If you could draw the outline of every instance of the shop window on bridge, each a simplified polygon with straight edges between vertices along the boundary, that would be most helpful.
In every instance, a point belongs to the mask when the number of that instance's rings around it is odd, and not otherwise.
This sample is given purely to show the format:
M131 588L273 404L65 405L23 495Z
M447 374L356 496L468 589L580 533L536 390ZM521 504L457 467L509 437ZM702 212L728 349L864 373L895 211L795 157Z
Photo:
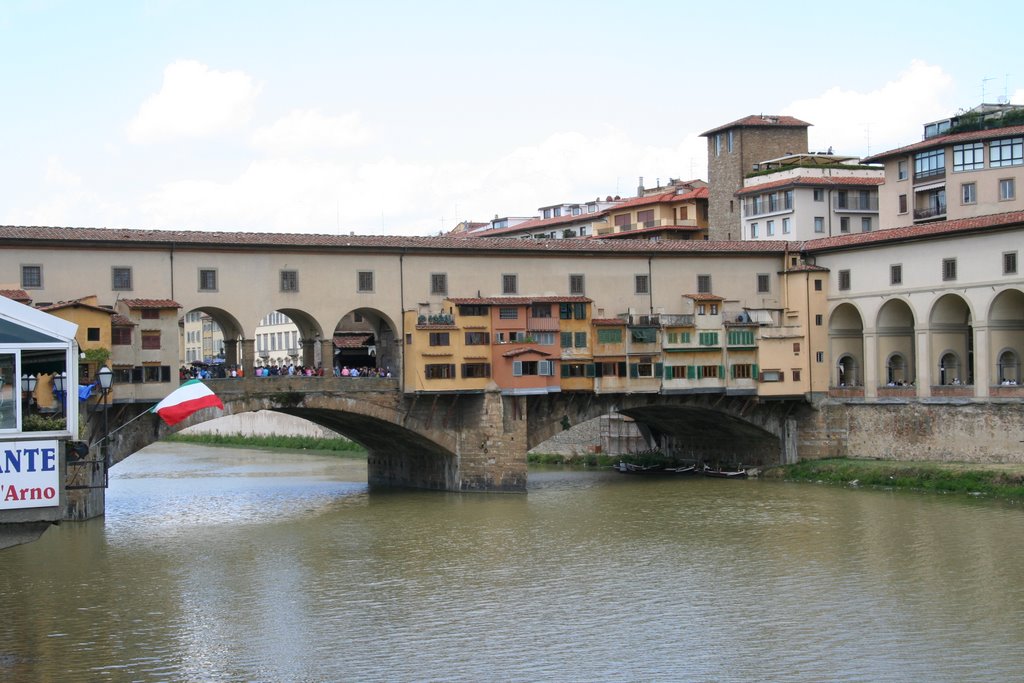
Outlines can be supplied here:
M488 332L473 331L471 332L465 332L465 345L469 346L472 345L488 345L490 342L490 336Z
M622 360L617 362L603 362L595 363L595 376L600 377L626 377L627 373L626 363Z
M112 381L116 384L128 384L132 383L132 368L127 366L116 366L112 368Z
M145 365L143 368L143 381L147 383L161 383L170 382L171 378L171 370L170 366L158 365Z
M551 304L540 303L536 303L531 306L531 312L530 314L532 318L543 318L548 319L553 317Z
M597 341L601 344L618 344L622 343L622 328L612 328L610 329L598 329L597 334Z
M697 379L719 378L723 374L719 365L706 365L702 366L697 366Z
M646 343L655 343L657 340L657 328L630 328L631 342L639 344Z
M431 332L429 335L429 346L450 346L450 334L447 332Z
M583 363L561 363L561 378L577 378L592 377L593 374L588 375L587 372L588 365Z
M730 330L728 333L728 344L734 346L738 345L747 346L752 346L754 343L754 332L750 330Z
M559 306L559 317L563 320L586 320L586 303L561 303Z
M550 346L555 344L555 332L530 332L529 337L533 339L535 344L546 346Z
M464 363L461 367L463 378L486 378L490 377L490 369L491 367L489 363Z
M513 361L513 376L551 376L553 373L553 365L552 361Z
M488 315L489 311L489 307L481 305L459 305L458 310L460 316L475 317Z
M779 382L784 381L784 373L780 370L765 370L760 373L759 382Z
M514 320L518 319L518 308L514 307L500 307L499 310L499 319L504 320Z
M699 332L699 345L704 346L717 346L719 338L718 332Z
M687 376L687 365L666 365L664 368L664 379L668 380L677 379L685 379Z
M427 364L424 368L424 375L425 379L454 379L456 376L454 364Z
M647 378L660 377L662 373L662 363L642 362L630 365L630 376L633 378Z
M587 348L587 332L574 332L574 348Z
M147 350L159 350L161 347L161 335L160 331L146 330L141 332L142 349Z

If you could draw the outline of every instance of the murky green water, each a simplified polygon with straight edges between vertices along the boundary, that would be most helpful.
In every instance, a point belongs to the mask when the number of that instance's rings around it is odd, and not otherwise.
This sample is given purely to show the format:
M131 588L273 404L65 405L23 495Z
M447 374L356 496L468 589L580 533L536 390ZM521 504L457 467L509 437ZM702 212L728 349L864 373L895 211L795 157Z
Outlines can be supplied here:
M367 493L364 462L306 455L156 444L114 468L106 519L54 528L37 543L0 552L0 681L538 681L919 681L1020 680L1024 675L1024 509L966 497L903 494L756 481L648 480L606 472L531 471L528 495Z

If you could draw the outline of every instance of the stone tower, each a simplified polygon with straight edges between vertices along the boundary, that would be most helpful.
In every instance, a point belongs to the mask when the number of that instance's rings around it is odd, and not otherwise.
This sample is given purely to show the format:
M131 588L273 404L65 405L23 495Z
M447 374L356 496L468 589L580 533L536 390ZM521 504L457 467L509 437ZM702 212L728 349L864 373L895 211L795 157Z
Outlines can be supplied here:
M767 115L752 115L702 133L708 140L709 226L709 240L740 240L742 236L742 216L740 203L734 195L743 187L743 179L759 162L792 154L808 152L808 123L789 116Z

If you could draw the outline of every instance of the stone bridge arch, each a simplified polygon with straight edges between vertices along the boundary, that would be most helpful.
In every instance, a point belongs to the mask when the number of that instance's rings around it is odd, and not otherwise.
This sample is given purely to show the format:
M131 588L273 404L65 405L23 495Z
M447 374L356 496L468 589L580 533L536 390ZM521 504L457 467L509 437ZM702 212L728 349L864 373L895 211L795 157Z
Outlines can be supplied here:
M567 393L533 397L528 408L529 420L528 447L533 448L563 429L566 422L573 426L615 411L634 419L651 443L673 457L704 462L766 466L796 462L798 458L798 418L812 408L802 399L763 402L748 396L728 396L721 394L664 394L588 395Z
M229 415L266 410L297 416L337 432L363 445L368 451L368 482L373 485L449 490L524 490L526 481L525 424L504 420L503 398L497 393L469 395L458 394L423 396L401 394L397 380L377 378L290 377L268 378L246 377L205 382L221 398L226 410L206 409L169 428L155 414L141 415L146 406L126 403L110 422L126 426L112 434L108 444L113 465L141 449L187 427Z

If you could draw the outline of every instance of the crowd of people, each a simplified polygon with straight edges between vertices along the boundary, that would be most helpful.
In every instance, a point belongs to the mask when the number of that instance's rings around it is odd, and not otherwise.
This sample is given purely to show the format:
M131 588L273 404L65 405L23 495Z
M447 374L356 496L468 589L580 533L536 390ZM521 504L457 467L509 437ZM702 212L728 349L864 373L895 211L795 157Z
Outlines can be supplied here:
M205 379L236 378L246 376L241 365L196 365L179 368L179 379L183 381L191 379ZM291 364L287 365L272 364L268 366L256 366L253 371L253 376L258 377L291 376L324 376L329 374L322 365L308 366ZM365 366L359 367L343 365L333 367L333 377L371 377L392 378L391 368Z

